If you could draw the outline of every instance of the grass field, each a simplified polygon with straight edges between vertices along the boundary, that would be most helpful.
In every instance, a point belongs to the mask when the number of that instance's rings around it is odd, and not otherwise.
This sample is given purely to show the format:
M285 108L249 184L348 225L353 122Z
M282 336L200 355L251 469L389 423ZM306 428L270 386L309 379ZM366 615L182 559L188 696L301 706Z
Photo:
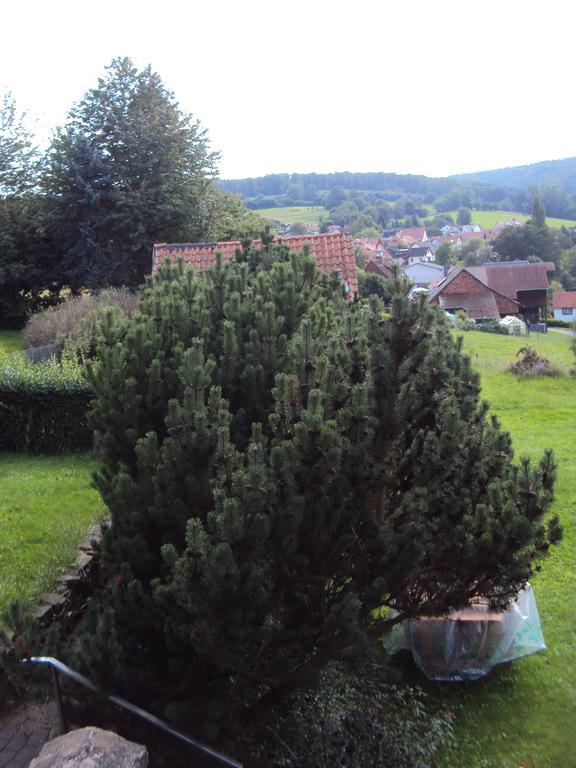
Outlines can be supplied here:
M0 331L0 353L5 352L11 352L16 351L22 348L22 340L20 332L16 331Z
M320 215L328 217L328 210L320 206L296 206L292 207L259 209L254 211L265 218L278 221L284 224L304 223L305 224L318 224Z
M455 713L455 743L437 759L436 768L517 768L573 768L576 764L576 518L576 469L574 461L574 436L576 432L576 380L570 378L518 380L504 371L524 341L518 338L471 332L464 334L465 348L481 373L483 395L513 438L516 453L537 460L545 448L553 448L558 464L557 492L554 507L564 524L565 538L544 563L542 570L533 581L548 651L495 669L486 679L468 684L441 685L427 684L426 689L437 696L445 707ZM573 360L567 335L549 333L546 337L533 334L529 342L568 373Z
M472 210L471 215L472 223L477 224L483 228L492 228L499 222L503 222L513 219L524 223L530 219L530 215L515 212L501 211L482 211ZM571 220L547 217L546 221L549 227L558 228L564 226L569 227L576 227L576 221ZM456 222L458 211L449 211L447 212Z
M42 592L52 589L56 578L76 557L78 543L86 533L91 523L102 514L103 506L97 491L91 487L91 473L96 467L95 461L82 453L62 456L33 456L3 452L0 456L0 614L11 600L18 600L30 605Z

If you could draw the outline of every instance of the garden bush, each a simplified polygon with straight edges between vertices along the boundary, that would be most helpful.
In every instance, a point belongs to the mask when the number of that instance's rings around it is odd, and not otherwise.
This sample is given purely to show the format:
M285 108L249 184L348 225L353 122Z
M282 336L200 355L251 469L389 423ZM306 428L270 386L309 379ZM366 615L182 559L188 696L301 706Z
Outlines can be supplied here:
M93 390L82 376L82 364L73 357L65 356L59 361L54 358L42 363L31 363L21 354L17 353L0 358L0 449L38 453L59 453L90 446L91 432L87 424L87 413Z
M506 327L499 324L497 320L484 323L476 324L468 330L473 330L488 333L503 335L509 335L508 330Z
M561 372L559 368L551 363L548 359L542 356L532 347L527 346L519 349L517 353L518 360L510 365L508 369L511 373L520 376L546 376L553 377L560 376Z
M139 295L128 290L112 288L96 294L87 293L67 299L60 304L32 315L26 324L23 333L25 344L29 347L37 347L55 344L60 350L64 349L68 341L73 349L91 349L95 346L96 329L107 308L114 308L120 317L130 317L138 306Z
M243 730L316 681L323 667L349 649L379 640L397 619L388 619L380 607L393 607L400 618L445 614L482 594L494 608L506 607L562 533L557 518L546 516L553 496L555 464L549 451L536 466L513 464L511 440L481 402L478 377L435 306L407 300L409 286L397 276L387 317L381 299L347 301L337 275L321 276L310 253L295 254L265 241L262 250L245 249L233 260L197 275L182 266L161 268L145 289L140 305L120 341L111 321L103 330L97 357L86 368L95 393L90 423L102 433L102 468L95 481L113 519L101 542L107 579L92 599L69 652L74 662L102 685L211 737L232 743Z
M386 672L377 664L367 662L359 672L350 670L340 663L332 663L321 673L317 687L300 692L280 713L279 717L258 735L257 742L250 749L251 765L276 768L430 768L435 753L450 738L452 731L451 713L438 713L433 710L425 694L419 688L386 684L385 679Z

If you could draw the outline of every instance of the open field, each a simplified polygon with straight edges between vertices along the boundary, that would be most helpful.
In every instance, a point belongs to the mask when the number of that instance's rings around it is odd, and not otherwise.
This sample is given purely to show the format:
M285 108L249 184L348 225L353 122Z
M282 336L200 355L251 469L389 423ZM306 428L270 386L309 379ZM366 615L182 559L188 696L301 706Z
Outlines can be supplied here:
M96 468L96 462L85 454L73 454L62 456L33 456L3 452L0 457L0 614L12 599L28 603L34 601L42 592L52 589L57 577L76 557L78 543L85 535L92 522L102 515L103 505L96 490L91 487L91 474Z
M303 223L306 224L318 224L320 215L328 217L328 210L320 206L294 206L290 207L258 209L255 212L267 219L275 220L285 224Z
M572 768L576 763L576 616L576 471L574 459L574 436L576 432L576 380L567 377L518 380L504 370L525 340L470 331L464 335L465 350L470 354L481 374L483 394L504 426L512 435L517 456L526 455L537 461L545 448L553 447L558 465L557 492L554 509L560 516L565 530L564 540L544 563L542 571L532 579L548 649L543 653L497 668L485 679L474 683L448 685L426 684L427 691L435 694L447 709L454 712L456 741L436 762L438 768L517 768ZM570 336L550 333L546 336L535 334L527 341L567 372L574 358L569 350Z
M483 228L492 228L499 222L515 219L520 222L524 223L530 219L530 215L516 212L502 211L482 211L472 210L471 215L472 223L477 224ZM556 228L560 228L564 226L571 228L576 226L576 221L565 219L547 217L546 221L549 227ZM449 211L447 212L456 222L458 211Z

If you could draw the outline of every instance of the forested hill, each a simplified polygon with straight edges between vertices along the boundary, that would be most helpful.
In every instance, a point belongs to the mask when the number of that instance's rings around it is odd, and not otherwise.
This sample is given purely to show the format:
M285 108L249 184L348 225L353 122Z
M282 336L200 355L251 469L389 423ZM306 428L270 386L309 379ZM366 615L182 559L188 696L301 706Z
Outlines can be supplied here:
M348 190L417 194L441 194L453 187L454 182L447 178L434 178L421 175L374 172L370 173L337 172L325 174L311 173L304 174L294 173L272 174L261 177L235 180L222 180L218 183L223 191L241 194L246 200L259 196L289 195L293 197L309 197L319 192L340 188Z
M456 175L452 177L455 181L465 182L470 181L517 189L524 189L536 186L547 185L552 185L564 188L570 194L576 193L576 157L566 158L567 159L540 162L527 165Z
M568 160L539 163L533 165L441 178L410 174L337 172L324 174L314 173L301 174L293 173L273 174L261 177L218 181L219 187L223 191L241 195L245 204L251 209L305 205L319 205L331 209L346 201L360 201L361 205L408 200L416 205L431 205L438 211L449 211L464 207L488 210L512 211L530 213L535 195L540 196L548 215L568 219L576 219L576 157Z

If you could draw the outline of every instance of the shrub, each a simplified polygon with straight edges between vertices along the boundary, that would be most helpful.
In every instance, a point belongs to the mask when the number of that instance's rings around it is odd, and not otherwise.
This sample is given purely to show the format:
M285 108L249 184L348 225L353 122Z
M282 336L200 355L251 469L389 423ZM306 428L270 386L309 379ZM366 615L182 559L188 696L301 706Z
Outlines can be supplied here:
M449 740L452 732L451 720L448 714L435 714L421 689L386 684L383 680L383 670L375 664L366 664L359 674L349 671L340 663L332 663L321 673L318 687L298 694L251 747L251 764L283 768L428 768L440 746Z
M371 637L380 638L391 626L378 607L393 606L402 617L444 614L482 593L494 607L506 607L562 532L556 517L544 519L552 498L556 466L548 451L537 466L513 464L511 442L481 403L479 379L435 307L407 300L408 286L398 278L387 319L380 299L346 301L339 278L319 275L314 259L265 242L262 250L245 249L234 260L197 275L189 269L165 266L149 284L122 340L105 327L96 361L87 366L96 393L90 423L102 433L103 466L96 481L114 521L102 541L102 557L110 578L94 597L75 645L83 669L103 683L212 734L222 728L235 733L313 681L328 662Z
M476 324L469 330L474 330L482 332L503 335L509 335L508 330L506 327L499 324L498 321L495 320L484 323Z
M519 349L516 356L521 358L510 365L508 369L511 373L520 376L548 376L553 377L560 376L561 372L556 366L552 365L548 359L540 355L534 348L527 346Z
M576 321L567 321L552 319L547 321L547 326L553 328L558 327L556 328L561 328L570 329L576 333Z
M32 363L26 360L25 356L17 353L4 357L0 362L0 449L39 453L58 453L86 447L91 443L91 433L87 424L87 411L92 395L92 390L83 377L81 364L74 358L65 356L60 362L54 358L42 363Z
M70 342L73 348L94 346L95 340L91 334L95 331L98 322L107 307L114 307L121 316L130 317L138 306L139 295L124 289L105 289L97 295L87 293L67 299L57 306L35 313L27 322L23 332L24 341L28 347L37 347L55 344L60 350L65 347L67 339L72 338L76 341Z

